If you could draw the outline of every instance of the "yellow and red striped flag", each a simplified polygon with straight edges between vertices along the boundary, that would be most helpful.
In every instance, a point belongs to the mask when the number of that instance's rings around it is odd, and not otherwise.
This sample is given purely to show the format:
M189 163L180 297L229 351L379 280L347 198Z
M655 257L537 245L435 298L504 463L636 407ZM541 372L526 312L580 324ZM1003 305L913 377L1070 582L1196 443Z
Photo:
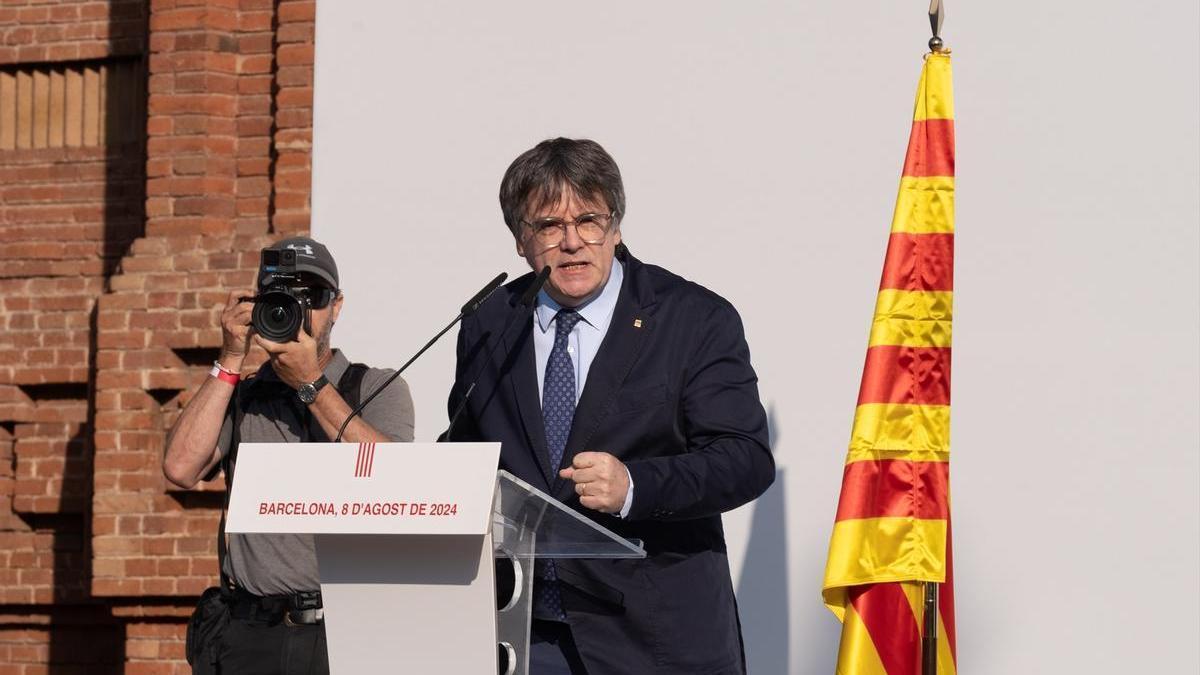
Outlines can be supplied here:
M824 601L843 623L837 675L920 675L924 582L941 583L939 597L937 674L956 674L948 484L954 206L954 129L950 55L946 50L926 56L916 97L914 119L897 200L870 337L823 586Z

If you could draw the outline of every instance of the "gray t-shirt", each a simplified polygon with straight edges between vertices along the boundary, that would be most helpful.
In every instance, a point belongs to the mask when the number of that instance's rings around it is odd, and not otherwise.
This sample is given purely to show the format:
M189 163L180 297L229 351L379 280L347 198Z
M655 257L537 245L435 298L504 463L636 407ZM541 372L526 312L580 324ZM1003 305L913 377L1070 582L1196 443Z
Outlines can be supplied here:
M320 589L313 535L277 534L229 534L227 553L221 563L223 571L238 586L253 594L263 596L283 595ZM267 362L254 377L243 382L227 410L218 440L218 448L224 458L234 444L235 408L241 400L240 440L247 442L325 442L329 440L317 422L293 390L279 379ZM362 417L373 427L396 442L412 442L414 435L414 409L408 385L399 377L363 409ZM395 371L371 368L364 373L359 390L361 401ZM323 373L335 388L351 362L338 350L334 350L332 358Z

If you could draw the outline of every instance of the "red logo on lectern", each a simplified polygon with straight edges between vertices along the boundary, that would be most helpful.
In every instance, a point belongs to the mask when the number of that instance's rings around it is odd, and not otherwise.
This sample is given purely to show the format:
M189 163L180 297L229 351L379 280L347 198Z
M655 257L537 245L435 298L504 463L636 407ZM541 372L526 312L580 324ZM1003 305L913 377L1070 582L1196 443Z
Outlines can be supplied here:
M360 443L357 458L357 462L355 472L355 477L371 477L373 468L373 463L375 448L375 443Z

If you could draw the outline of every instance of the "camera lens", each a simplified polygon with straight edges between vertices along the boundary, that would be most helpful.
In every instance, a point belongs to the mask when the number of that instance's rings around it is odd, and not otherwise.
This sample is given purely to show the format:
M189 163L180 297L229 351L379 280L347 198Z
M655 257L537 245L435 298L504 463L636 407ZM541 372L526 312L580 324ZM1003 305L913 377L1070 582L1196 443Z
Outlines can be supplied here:
M304 314L299 301L285 290L269 290L260 296L252 313L251 323L255 330L266 339L276 342L286 342L295 339L303 322Z

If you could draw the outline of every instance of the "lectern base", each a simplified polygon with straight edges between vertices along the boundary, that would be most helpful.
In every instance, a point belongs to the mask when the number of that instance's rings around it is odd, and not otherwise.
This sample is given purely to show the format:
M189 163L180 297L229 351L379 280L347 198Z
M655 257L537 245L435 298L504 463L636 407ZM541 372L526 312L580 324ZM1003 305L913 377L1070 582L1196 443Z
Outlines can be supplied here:
M493 550L490 535L427 535L399 537L383 535L315 535L325 613L331 674L418 673L496 673L497 658Z

